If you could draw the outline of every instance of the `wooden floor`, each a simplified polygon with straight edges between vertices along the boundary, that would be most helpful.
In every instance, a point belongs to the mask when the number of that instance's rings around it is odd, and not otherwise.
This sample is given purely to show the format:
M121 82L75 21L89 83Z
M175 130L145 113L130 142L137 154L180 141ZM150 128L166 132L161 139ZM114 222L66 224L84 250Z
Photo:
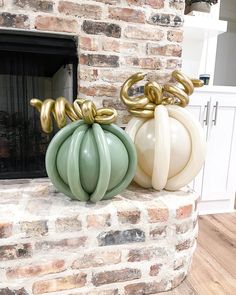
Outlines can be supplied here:
M236 295L236 213L230 214L220 214L203 216L199 218L199 227L198 246L196 250L190 275L188 277L179 287L172 291L158 294L169 295Z

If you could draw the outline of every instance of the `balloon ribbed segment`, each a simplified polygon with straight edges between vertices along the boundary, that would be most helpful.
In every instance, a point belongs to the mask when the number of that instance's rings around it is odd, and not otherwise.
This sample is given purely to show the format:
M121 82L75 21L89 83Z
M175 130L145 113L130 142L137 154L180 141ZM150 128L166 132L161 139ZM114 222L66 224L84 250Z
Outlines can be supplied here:
M148 175L140 168L139 163L137 163L136 174L135 172L134 180L136 183L145 188L151 188L152 186L151 177ZM129 135L130 136L132 141L135 143L135 138L138 131L144 123L145 123L146 119L138 118L133 118L128 124L126 131Z
M83 188L80 179L80 171L79 158L81 146L85 132L88 130L89 126L90 125L84 124L75 130L72 136L71 140L68 154L67 171L69 187L75 198L81 201L88 201L89 199L89 195Z
M48 175L55 187L61 192L73 199L84 201L89 201L96 202L103 199L108 199L116 195L126 188L133 178L135 171L137 161L135 148L129 136L121 129L114 125L100 125L96 123L90 125L81 120L71 123L58 132L50 143L46 156L46 167ZM88 174L90 170L97 168L97 172L90 175L94 180L91 189L89 186L90 182ZM85 177L88 185L85 189L82 177ZM85 165L90 157L92 157L89 164ZM112 153L115 148L116 152L114 157Z
M201 168L204 162L206 150L206 144L202 128L199 122L186 110L182 108L175 106L167 106L168 112L170 116L176 119L182 123L188 131L190 135L192 144L192 149L190 158L187 164L183 170L175 176L169 179L165 187L166 189L171 190L176 190L186 185L197 175Z
M104 197L104 199L109 199L116 195L126 188L132 180L134 176L136 167L137 165L137 159L136 150L130 137L121 129L112 123L111 125L102 125L103 130L105 130L112 133L118 137L121 140L125 147L128 153L129 159L129 164L127 172L125 176L121 182L115 186L112 190L108 191Z
M100 201L104 196L108 188L110 180L111 168L111 162L110 153L106 139L103 130L99 124L95 123L92 126L98 150L99 157L100 163L99 176L96 188L92 195L90 197L90 201L95 202Z
M82 121L76 121L67 126L60 130L52 140L47 150L45 162L46 164L46 169L48 176L52 182L59 191L72 198L75 199L75 198L71 191L69 187L63 180L59 174L56 165L56 160L58 151L62 144L75 130L75 129L84 124L84 122Z
M168 177L170 161L170 123L167 109L164 106L160 105L155 108L155 137L154 160L153 170L152 177L152 186L157 190L161 190L165 187Z

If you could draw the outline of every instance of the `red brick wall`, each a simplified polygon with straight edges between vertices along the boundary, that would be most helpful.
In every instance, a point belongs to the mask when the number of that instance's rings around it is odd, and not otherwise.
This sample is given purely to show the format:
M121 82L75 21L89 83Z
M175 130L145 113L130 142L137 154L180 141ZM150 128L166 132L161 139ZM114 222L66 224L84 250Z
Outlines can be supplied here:
M181 67L181 49L184 0L90 0L86 1L78 0L0 0L0 28L13 28L29 30L58 32L63 33L71 33L79 36L79 46L78 50L80 59L79 72L79 96L91 98L97 103L108 105L115 104L123 114L121 122L125 124L129 117L118 102L121 83L130 75L141 70L147 72L151 78L166 83L170 78L170 72L177 68Z

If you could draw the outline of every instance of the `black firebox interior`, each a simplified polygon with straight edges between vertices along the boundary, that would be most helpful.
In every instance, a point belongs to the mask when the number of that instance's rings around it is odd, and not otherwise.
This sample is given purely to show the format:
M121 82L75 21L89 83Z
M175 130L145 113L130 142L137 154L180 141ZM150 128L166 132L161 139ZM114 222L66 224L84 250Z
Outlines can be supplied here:
M46 82L50 80L60 68L65 67L69 64L72 70L71 75L73 88L71 100L77 98L77 71L78 63L76 38L73 36L68 36L53 34L37 34L22 32L14 32L0 31L0 179L19 178L33 178L46 176L44 160L47 147L53 134L47 135L42 132L39 120L39 115L35 109L30 106L30 99L34 97L41 99L47 98L50 83Z

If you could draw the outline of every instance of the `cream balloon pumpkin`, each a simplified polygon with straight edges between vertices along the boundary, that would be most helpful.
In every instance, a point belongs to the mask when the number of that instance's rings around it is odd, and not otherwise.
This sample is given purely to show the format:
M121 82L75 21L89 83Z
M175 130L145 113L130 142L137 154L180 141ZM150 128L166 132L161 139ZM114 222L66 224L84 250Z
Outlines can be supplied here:
M134 181L144 188L153 188L157 190L165 189L172 191L177 190L191 182L201 169L204 162L206 150L206 143L202 128L199 122L195 119L191 113L181 106L173 104L173 105L166 103L164 99L162 104L158 104L153 107L153 118L146 118L145 111L143 116L132 118L128 124L126 130L135 144L138 158L138 164ZM146 109L147 113L152 108L150 103ZM137 108L134 112L137 113Z

